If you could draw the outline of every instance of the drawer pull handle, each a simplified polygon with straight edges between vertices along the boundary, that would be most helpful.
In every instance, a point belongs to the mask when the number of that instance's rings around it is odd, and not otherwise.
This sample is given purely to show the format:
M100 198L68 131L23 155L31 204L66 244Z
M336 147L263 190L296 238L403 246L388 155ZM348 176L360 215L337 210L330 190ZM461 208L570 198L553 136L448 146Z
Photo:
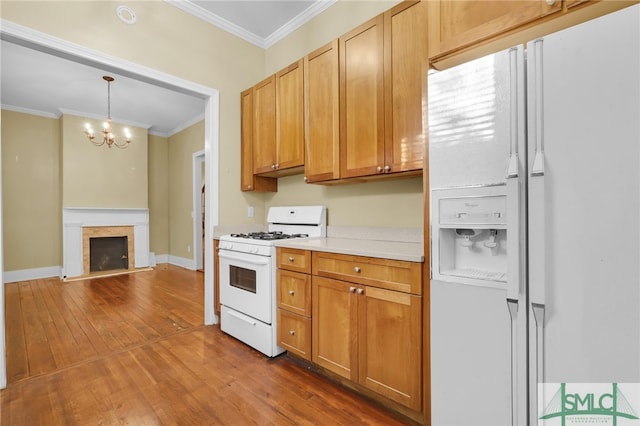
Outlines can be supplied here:
M294 294L294 290L290 290L288 291L289 295L293 296Z
M360 288L357 289L357 294L360 295L364 294L364 289Z
M295 331L293 330L289 330L289 333L292 337L295 333Z
M355 273L359 273L361 272L361 268L357 266L355 268L354 266L354 271Z
M288 258L289 262L294 262L295 258L294 260L294 257L291 256Z
M349 292L351 293L355 293L356 289L356 288L352 286L352 287L349 288Z

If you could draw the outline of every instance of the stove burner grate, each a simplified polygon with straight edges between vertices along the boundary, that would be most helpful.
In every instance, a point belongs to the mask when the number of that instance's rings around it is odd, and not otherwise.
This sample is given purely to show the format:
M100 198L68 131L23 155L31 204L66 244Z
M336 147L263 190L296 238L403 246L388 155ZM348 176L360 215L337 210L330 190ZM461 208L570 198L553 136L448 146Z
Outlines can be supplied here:
M274 231L272 232L254 232L248 233L230 234L231 237L240 238L254 239L259 240L276 240L294 238L303 238L308 237L308 234L286 234L280 231Z

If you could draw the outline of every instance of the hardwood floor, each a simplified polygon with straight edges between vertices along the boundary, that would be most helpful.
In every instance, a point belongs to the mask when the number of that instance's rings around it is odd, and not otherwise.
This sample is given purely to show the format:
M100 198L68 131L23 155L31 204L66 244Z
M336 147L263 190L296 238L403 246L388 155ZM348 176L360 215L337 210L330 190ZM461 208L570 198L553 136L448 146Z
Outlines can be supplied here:
M394 416L382 408L292 362L285 356L269 358L221 332L217 326L203 326L203 274L162 264L153 271L73 282L49 279L7 284L5 288L8 387L0 392L0 425L169 425L173 424L188 425L302 425L407 424L406 420Z

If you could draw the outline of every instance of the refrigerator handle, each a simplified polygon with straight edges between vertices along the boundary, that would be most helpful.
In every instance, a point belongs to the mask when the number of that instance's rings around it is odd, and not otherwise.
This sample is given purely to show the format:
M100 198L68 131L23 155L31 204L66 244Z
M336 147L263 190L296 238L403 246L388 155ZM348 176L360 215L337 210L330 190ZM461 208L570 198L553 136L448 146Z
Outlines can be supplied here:
M517 363L518 355L517 351L518 347L517 336L517 323L518 301L513 299L507 298L507 305L511 320L510 331L511 329L511 424L514 425L518 424L518 414L517 410L518 406L518 385L517 381L518 373L518 367Z
M520 178L519 143L524 136L524 125L521 113L524 109L524 88L522 84L524 80L524 49L520 46L512 48L508 51L509 61L509 74L510 128L509 142L510 154L506 177L507 195L507 233L508 237L507 244L507 298L518 301L520 292L521 272L521 221Z
M510 103L510 142L509 146L510 150L506 179L517 178L519 174L518 165L518 134L520 125L519 116L520 107L518 104L520 94L519 87L519 76L520 72L519 65L524 61L519 61L519 49L516 47L510 49L508 53L509 59L509 63Z
M543 106L543 39L538 39L533 42L533 66L534 68L533 73L534 89L535 97L533 129L535 133L533 140L535 144L535 151L533 164L531 170L531 177L544 176L544 151L543 128L543 114L542 110Z
M529 248L528 252L529 262L529 294L531 302L543 306L545 302L545 240L546 236L545 213L545 184L543 144L543 118L542 114L543 100L543 84L542 71L543 39L533 41L533 46L529 50L529 93L535 94L528 98L533 125L529 127L529 140L534 142L535 152L531 169L529 182L528 233Z
M544 383L544 334L545 304L531 303L536 328L535 345L535 349L530 353L535 354L535 362L532 364L535 369L534 374L535 374L536 382L534 385L533 392L537 391L538 384ZM532 412L534 413L538 413L537 398L532 398L533 403Z

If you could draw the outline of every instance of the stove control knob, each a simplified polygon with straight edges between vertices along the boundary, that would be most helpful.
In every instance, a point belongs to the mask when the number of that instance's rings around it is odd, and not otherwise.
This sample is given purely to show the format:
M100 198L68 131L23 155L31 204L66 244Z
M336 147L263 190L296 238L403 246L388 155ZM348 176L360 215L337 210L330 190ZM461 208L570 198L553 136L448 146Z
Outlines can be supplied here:
M257 247L253 247L250 249L251 253L258 253L258 249Z

